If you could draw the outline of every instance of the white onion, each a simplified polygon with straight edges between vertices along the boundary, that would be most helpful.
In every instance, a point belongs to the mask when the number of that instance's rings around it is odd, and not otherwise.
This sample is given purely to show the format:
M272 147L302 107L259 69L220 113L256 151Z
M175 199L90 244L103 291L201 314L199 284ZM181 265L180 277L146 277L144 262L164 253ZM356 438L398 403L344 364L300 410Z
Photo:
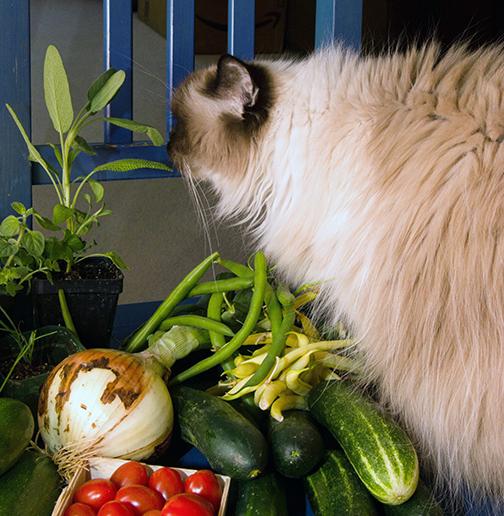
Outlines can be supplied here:
M89 349L69 356L52 371L43 386L39 400L38 421L43 441L51 454L66 449L74 451L86 450L87 455L136 460L147 459L155 453L164 451L169 443L173 427L173 406L166 384L151 365L142 357L113 349Z

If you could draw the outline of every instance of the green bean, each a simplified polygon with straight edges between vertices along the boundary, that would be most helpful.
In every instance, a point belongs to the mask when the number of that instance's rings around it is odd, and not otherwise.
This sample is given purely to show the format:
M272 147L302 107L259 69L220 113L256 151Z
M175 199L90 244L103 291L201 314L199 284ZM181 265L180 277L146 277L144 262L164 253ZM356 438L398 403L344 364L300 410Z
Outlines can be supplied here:
M277 288L277 292L275 296L281 303L284 309L283 319L277 332L273 333L273 340L266 357L262 362L259 367L243 388L254 386L260 384L270 372L275 364L276 359L284 350L288 332L291 331L296 315L293 307L295 299L293 295L284 284L280 284Z
M231 337L235 334L228 326L221 322L197 315L178 315L180 316L170 317L161 322L158 327L158 330L166 331L175 326L188 326L201 328L213 332Z
M219 258L218 263L225 268L226 268L237 276L241 278L254 278L254 271L246 265L240 264L236 262Z
M254 277L246 278L232 277L234 278L230 278L200 283L194 286L187 295L187 297L192 297L204 294L219 292L226 292L234 290L241 290L250 287L253 283Z
M181 314L194 313L192 312L204 311L203 307L197 304L191 303L187 303L189 304L180 304L174 307L174 309L170 312L169 317L173 317L177 316Z
M221 317L222 304L224 299L224 293L215 293L211 295L207 308L207 317L216 321L222 322ZM215 351L221 348L226 344L225 335L210 331L209 333L211 342L214 350ZM228 371L234 368L234 357L232 355L220 364L224 371Z
M125 350L129 352L134 352L139 351L146 342L149 335L156 330L160 322L165 319L174 308L177 305L185 299L187 295L208 269L219 257L219 253L215 252L204 260L187 275L161 304L151 317L138 329L126 343Z
M273 335L279 331L282 320L282 310L278 299L272 286L268 283L266 286L265 297L265 301L268 314L271 325L271 330Z
M207 307L207 318L223 324L221 320L221 313L222 305L224 297L224 293L220 292L216 292L211 295ZM226 342L224 334L216 332L210 330L209 333L211 342L214 349L219 349L224 346Z
M238 349L239 349L247 337L252 331L261 315L266 285L267 271L267 266L265 257L262 252L257 252L255 257L254 286L254 290L250 305L249 311L241 328L229 342L210 356L204 359L176 376L170 381L168 385L178 384L215 366L226 360Z

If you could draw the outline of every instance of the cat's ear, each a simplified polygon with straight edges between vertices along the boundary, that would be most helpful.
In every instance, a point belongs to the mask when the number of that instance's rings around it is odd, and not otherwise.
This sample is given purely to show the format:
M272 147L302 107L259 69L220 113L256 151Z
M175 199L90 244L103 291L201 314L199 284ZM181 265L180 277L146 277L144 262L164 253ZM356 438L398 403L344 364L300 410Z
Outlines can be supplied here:
M245 108L249 108L255 105L259 90L254 81L249 69L246 64L240 60L230 55L223 55L220 59L218 63L216 81L216 90L220 96L233 101L233 103L238 103Z

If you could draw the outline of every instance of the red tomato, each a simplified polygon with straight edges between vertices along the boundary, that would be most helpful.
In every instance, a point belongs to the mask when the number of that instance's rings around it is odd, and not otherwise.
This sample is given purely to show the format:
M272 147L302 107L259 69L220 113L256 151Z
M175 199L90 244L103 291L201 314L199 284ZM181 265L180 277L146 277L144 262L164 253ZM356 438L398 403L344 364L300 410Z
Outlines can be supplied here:
M90 506L96 511L98 511L102 505L109 501L113 500L116 494L117 490L115 486L111 481L104 479L96 478L88 481L78 488L74 495L74 503L76 502L83 503Z
M96 511L89 506L82 503L74 503L68 507L65 512L63 516L96 516Z
M127 461L116 469L109 479L113 482L117 489L131 484L148 486L149 480L149 476L147 468L139 462L133 461Z
M185 492L199 495L209 501L213 506L216 513L218 512L222 496L222 489L217 477L211 470L200 470L197 472L192 474L186 479L184 488Z
M164 504L164 498L156 492L148 487L140 485L131 485L120 488L117 492L115 499L131 505L135 516L141 516L149 510L156 509L161 510Z
M161 512L161 516L214 516L214 510L211 503L199 496L191 493L181 493L170 498L164 506Z
M159 493L164 499L166 501L172 496L184 492L184 483L178 471L169 467L166 467L155 470L152 474L149 481L149 487Z
M142 516L161 516L161 510L150 510L143 514L145 515Z
M98 512L98 516L135 516L133 510L133 509L130 505L116 500L112 500L103 505Z

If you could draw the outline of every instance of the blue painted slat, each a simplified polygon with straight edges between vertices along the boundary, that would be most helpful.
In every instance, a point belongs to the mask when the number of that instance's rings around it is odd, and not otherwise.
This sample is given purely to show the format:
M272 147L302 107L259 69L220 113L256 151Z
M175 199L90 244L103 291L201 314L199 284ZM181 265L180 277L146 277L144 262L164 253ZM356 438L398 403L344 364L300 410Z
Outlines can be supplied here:
M30 94L30 43L29 20L29 0L0 0L0 161L0 219L11 213L11 203L15 201L21 202L27 207L31 207L31 180L30 165L27 159L28 153L26 145L5 105L7 103L11 106L29 134L31 133L30 118L31 101Z
M83 175L86 175L98 166L111 161L121 159L147 159L163 163L172 166L167 155L165 145L158 147L146 142L136 142L129 144L115 144L93 145L93 149L98 153L94 156L90 156L84 153L79 154L73 164L71 180ZM101 181L110 180L143 179L166 177L178 177L178 174L152 169L139 169L127 172L119 172L101 171L93 177ZM33 163L33 184L38 185L50 183L48 177L42 166ZM53 149L47 145L37 147L42 157L59 170L59 166L55 159Z
M195 15L194 0L167 0L167 98L171 99L171 94L174 90L187 75L189 73L194 70L194 27ZM166 114L167 126L167 135L171 129L174 122L170 110L168 101Z
M357 50L361 48L363 0L317 0L316 9L315 47L318 48L332 41L340 41L347 45Z
M251 60L254 58L255 26L255 0L229 0L228 5L228 52L233 55L243 60Z
M118 95L105 110L105 116L131 119L133 107L132 94L132 0L104 0L103 5L104 39L104 71L112 67L126 72L126 78ZM104 143L126 143L132 141L132 133L125 129L106 123L104 129Z

